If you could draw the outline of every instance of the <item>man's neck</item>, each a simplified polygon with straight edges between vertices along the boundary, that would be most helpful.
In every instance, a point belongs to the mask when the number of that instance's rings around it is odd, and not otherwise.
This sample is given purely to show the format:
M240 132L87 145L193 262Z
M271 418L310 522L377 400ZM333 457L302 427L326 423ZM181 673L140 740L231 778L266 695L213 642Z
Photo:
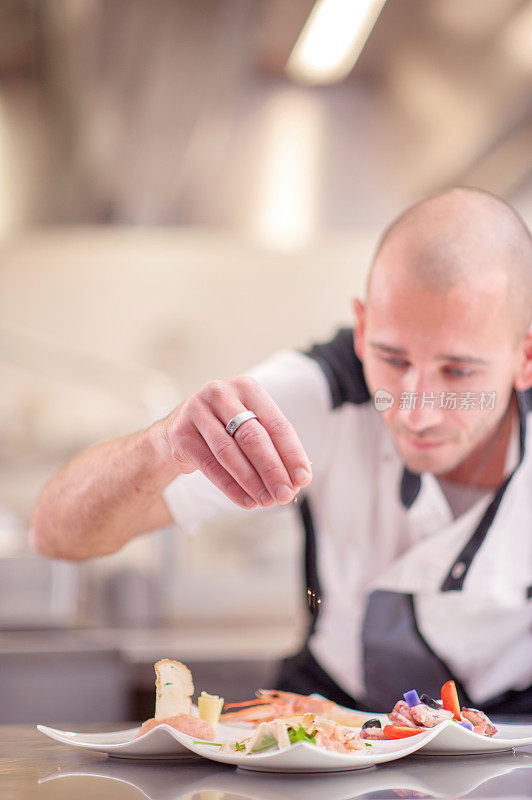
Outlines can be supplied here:
M497 425L495 430L474 449L467 458L451 471L437 477L460 484L472 485L488 489L497 488L505 477L504 473L507 453L512 431L513 422L517 418L518 409L516 396L513 392L505 413Z

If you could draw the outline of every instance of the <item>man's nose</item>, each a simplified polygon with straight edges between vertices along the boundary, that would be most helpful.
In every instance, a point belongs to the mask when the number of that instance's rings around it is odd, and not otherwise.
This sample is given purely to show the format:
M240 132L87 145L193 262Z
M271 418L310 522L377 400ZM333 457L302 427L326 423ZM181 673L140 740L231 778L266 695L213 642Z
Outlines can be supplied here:
M434 386L429 377L417 371L405 377L400 399L398 413L403 423L412 431L421 431L439 425L443 420L443 410L440 406L440 396L439 387Z

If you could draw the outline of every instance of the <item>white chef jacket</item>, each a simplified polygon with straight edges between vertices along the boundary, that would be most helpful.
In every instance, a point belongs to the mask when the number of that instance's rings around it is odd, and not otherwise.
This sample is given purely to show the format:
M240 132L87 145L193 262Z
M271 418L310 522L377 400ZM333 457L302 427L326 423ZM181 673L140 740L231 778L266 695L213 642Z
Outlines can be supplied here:
M338 689L342 700L352 699L360 707L388 709L411 686L438 696L441 683L454 677L466 702L504 710L532 711L532 426L530 422L532 391L518 393L520 420L515 442L515 467L497 491L481 498L456 520L436 478L430 472L417 475L406 469L383 419L371 399L353 344L352 330L342 328L331 342L313 347L308 353L281 351L249 372L268 392L294 426L312 463L313 479L299 505L306 533L306 561L308 592L321 600L316 604L304 652L312 667ZM244 513L199 472L176 478L163 492L174 521L187 532L225 513Z

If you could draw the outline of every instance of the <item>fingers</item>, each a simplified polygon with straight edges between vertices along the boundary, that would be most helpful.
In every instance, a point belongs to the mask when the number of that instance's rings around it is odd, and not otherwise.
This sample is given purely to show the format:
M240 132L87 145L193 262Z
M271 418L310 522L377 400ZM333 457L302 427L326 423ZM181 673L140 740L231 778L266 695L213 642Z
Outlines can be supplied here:
M298 489L310 481L310 465L295 431L269 396L256 381L246 376L227 383L213 382L205 387L203 398L220 422L219 426L211 425L212 420L204 419L200 429L206 440L224 466L247 491L264 506L272 503L264 494L263 488L278 502L283 504L291 501ZM228 420L247 408L256 412L259 419L247 421L238 428L232 441L224 429ZM242 462L241 453L246 458Z
M272 505L274 500L262 478L239 445L227 432L223 423L219 418L218 414L230 415L228 419L244 410L237 398L224 400L218 398L217 402L223 407L227 403L228 410L214 412L212 407L205 413L198 417L195 421L198 430L212 454L220 464L255 502L264 506ZM255 420L251 420L245 423L250 426L253 421L260 428L259 423Z
M293 427L264 389L252 378L244 376L231 381L214 381L207 384L187 401L180 414L176 442L180 460L194 469L198 468L227 496L241 507L250 508L258 504L268 507L276 502L283 504L290 502L298 491L311 480L310 462ZM254 411L258 418L245 421L231 438L225 427L230 419L247 409Z
M211 450L222 465L257 503L267 507L276 502L289 502L295 493L287 472L268 435L259 421L253 419L245 422L236 432L234 438L228 434L225 427L228 421L245 409L234 386L230 383L214 381L206 385L201 393L201 399L209 409L210 414L203 414L196 419L196 425Z
M240 394L244 406L254 411L268 434L276 451L280 457L294 487L299 488L308 484L312 477L311 464L294 428L265 390L254 379L244 376L238 380L242 382Z
M239 506L246 509L251 509L256 507L257 503L252 496L245 491L239 483L221 464L198 432L194 446L194 460L198 469L230 499Z
M269 493L277 502L282 504L290 502L294 497L296 490L288 472L267 431L260 419L246 421L235 433L234 438L238 446L253 465Z

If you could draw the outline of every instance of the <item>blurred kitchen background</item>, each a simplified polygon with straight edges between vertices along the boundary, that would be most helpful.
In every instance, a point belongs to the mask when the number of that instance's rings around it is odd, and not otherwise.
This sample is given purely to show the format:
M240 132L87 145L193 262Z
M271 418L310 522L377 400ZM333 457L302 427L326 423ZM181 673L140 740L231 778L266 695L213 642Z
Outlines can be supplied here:
M308 623L302 567L302 535L296 507L225 520L187 539L172 527L135 540L115 555L79 564L41 560L27 545L28 519L41 487L65 459L93 442L144 427L210 378L234 376L281 347L304 347L350 322L350 297L363 291L365 275L379 231L407 205L450 184L467 184L490 190L509 200L532 224L532 1L521 0L320 0L222 0L0 0L0 722L87 722L143 719L153 713L153 662L163 656L179 658L193 668L197 686L237 700L272 682L277 659L295 650Z

